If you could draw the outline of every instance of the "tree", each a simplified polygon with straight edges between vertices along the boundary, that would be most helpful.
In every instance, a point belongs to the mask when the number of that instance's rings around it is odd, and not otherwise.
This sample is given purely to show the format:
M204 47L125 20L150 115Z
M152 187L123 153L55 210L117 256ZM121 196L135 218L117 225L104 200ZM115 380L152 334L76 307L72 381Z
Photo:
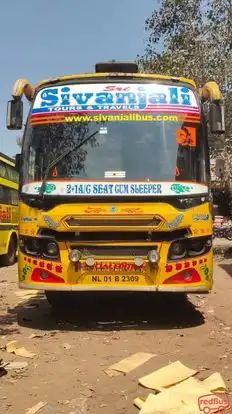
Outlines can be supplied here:
M232 0L188 0L162 0L159 9L154 11L146 21L145 25L147 36L146 48L144 56L138 57L140 69L145 72L153 72L178 76L186 76L194 79L199 87L203 85L206 81L214 80L219 83L225 99L226 115L226 133L224 139L224 149L222 153L226 161L228 179L232 179L232 80ZM217 141L213 139L211 149L211 155L218 154ZM157 51L161 48L161 52Z
M22 148L22 142L23 138L24 137L20 136L16 138L16 142L19 147Z

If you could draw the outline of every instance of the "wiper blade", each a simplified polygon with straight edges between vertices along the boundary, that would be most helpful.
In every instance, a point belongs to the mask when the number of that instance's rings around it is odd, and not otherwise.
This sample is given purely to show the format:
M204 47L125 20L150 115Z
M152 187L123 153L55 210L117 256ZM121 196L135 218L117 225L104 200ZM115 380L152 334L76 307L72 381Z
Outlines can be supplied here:
M68 155L72 152L80 148L81 147L88 141L96 135L99 131L100 130L97 130L89 136L85 138L82 142L80 142L76 145L74 147L70 148L65 152L59 156L48 165L44 174L44 176L42 180L42 184L37 198L35 199L37 200L42 199L46 186L48 175L51 169L53 168L62 160Z

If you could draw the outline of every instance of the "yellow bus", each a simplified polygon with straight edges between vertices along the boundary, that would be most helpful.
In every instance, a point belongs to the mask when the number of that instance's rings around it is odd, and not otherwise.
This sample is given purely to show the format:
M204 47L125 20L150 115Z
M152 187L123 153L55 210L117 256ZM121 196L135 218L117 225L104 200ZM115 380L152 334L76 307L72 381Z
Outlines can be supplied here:
M18 173L15 167L15 160L0 152L0 264L2 265L9 266L15 263L17 251L18 239L18 220L19 216L18 197Z
M22 152L16 156L17 168L20 172L19 287L44 290L50 304L58 304L65 292L78 291L100 291L104 290L170 292L176 295L192 292L209 293L213 284L212 222L212 207L210 189L209 146L208 141L209 133L224 133L224 105L218 85L212 81L199 89L193 80L162 75L146 74L139 73L136 63L105 62L96 64L95 73L65 76L40 82L36 87L32 87L27 80L18 80L13 89L13 100L8 102L7 129L21 129L23 120L23 94L31 104L24 133Z

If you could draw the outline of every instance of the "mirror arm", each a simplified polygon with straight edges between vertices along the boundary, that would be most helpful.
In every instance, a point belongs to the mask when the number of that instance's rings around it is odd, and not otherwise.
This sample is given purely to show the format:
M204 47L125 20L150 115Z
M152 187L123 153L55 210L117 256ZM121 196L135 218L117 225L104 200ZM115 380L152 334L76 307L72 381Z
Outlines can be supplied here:
M18 79L15 83L12 91L12 95L14 100L21 99L23 95L24 94L28 101L31 102L33 99L35 91L35 88L31 86L27 80L23 79Z
M217 83L213 81L209 81L211 82L207 82L203 87L199 89L199 94L202 101L203 102L209 101L210 102L217 101L219 102L223 100L223 96L222 96L221 92Z

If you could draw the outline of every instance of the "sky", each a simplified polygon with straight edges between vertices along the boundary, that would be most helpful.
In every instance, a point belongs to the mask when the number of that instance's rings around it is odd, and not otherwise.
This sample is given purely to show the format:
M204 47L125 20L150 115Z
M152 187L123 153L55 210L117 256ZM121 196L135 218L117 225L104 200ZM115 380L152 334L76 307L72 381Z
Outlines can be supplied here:
M41 0L37 2L29 0L0 2L0 51L1 55L0 100L0 151L10 156L14 156L19 150L15 139L21 135L21 131L8 131L5 125L7 101L11 98L11 91L16 80L20 78L26 79L32 84L36 84L43 79L77 73L94 72L94 66L96 62L111 60L135 60L138 53L143 55L145 42L145 22L157 5L157 0L119 0L115 1L109 0ZM28 110L28 106L24 98L24 110L26 115Z

